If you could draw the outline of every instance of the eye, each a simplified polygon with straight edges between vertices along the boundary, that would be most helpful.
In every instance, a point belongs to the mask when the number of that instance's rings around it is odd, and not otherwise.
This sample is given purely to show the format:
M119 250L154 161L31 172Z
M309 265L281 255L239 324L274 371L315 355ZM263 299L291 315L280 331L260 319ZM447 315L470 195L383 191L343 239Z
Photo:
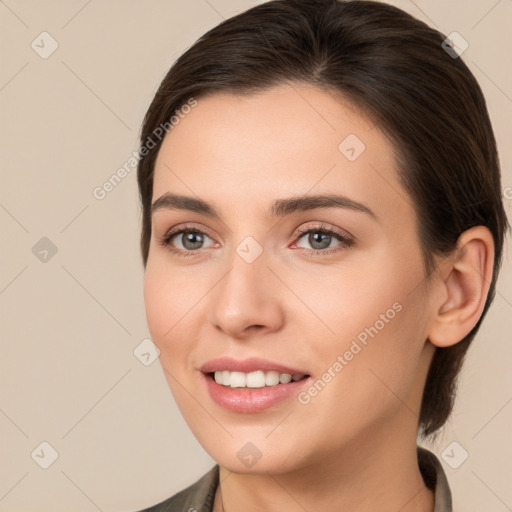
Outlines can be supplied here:
M341 251L354 245L354 240L348 235L342 232L324 225L301 228L295 236L299 241L303 239L313 247L313 249L309 249L296 244L294 245L304 250L307 253L315 256L319 256ZM165 233L159 240L159 244L177 255L186 257L195 255L203 249L210 247L214 244L213 240L203 231L195 227L183 226L180 228L171 230ZM212 243L208 246L203 245L208 238ZM337 245L331 247L332 241L338 241Z
M309 253L316 255L328 254L345 249L354 245L354 240L341 232L323 225L320 226L301 228L297 235L299 240L305 239L308 244L314 248L312 249L304 248ZM333 247L329 247L333 241L333 239L339 243Z
M162 236L159 240L159 244L173 252L179 253L180 255L187 256L195 255L197 251L205 248L204 245L205 239L213 240L205 233L199 229L185 226L180 229L171 230Z

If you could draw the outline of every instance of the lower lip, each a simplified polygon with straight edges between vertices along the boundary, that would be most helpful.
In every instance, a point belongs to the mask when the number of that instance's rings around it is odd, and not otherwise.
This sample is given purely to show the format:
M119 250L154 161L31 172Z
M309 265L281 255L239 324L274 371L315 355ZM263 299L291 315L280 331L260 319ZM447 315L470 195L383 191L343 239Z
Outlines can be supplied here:
M282 401L293 396L297 395L301 388L309 384L311 377L307 377L297 381L292 381L286 384L280 384L273 386L267 386L260 388L233 388L219 384L207 374L202 373L204 379L211 398L219 405L230 411L246 413L254 413L261 412L276 405Z

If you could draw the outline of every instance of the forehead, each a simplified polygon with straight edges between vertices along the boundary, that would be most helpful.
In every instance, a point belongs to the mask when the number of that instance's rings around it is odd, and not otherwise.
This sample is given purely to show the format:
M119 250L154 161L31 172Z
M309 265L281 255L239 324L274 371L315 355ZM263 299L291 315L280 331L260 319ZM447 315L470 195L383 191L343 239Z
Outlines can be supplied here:
M376 208L392 204L405 195L397 179L396 166L391 144L381 131L349 102L340 97L312 87L296 85L282 85L261 93L246 95L217 94L198 99L197 104L166 136L160 149L155 167L153 200L170 191L189 195L194 194L220 206L239 200L238 206L245 209L255 202L269 203L277 197L334 191L352 196L354 200L374 203Z

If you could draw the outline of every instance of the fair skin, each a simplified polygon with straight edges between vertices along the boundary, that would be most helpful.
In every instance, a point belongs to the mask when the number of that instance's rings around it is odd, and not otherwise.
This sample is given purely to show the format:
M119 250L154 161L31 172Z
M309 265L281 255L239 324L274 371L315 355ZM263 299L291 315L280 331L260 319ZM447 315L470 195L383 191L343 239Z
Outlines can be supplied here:
M213 511L285 511L433 512L434 494L425 487L417 462L416 443L421 396L435 347L455 344L469 332L481 314L492 273L492 238L486 228L478 227L464 233L454 254L438 260L436 272L426 278L412 201L399 182L390 143L379 129L347 103L313 87L283 85L262 93L242 97L227 94L206 96L165 138L156 161L152 201L169 192L210 202L220 218L189 211L161 208L153 213L151 244L143 283L148 325L174 398L194 435L220 467L222 499L218 488ZM209 397L199 367L210 359L228 355L239 360L254 356L305 369L316 382L356 338L398 302L401 308L342 370L306 405L292 397L260 413L243 413L224 409ZM269 215L269 207L276 199L336 193L367 207L374 214L345 207L290 212L278 219ZM172 227L184 226L204 232L202 243L191 248L185 236L177 235L167 248L157 243ZM323 245L313 236L297 235L297 228L308 228L315 234L321 224L352 238L348 246L333 236ZM352 162L337 147L350 134L355 134L367 148ZM253 237L264 251L250 264L235 251L246 237ZM248 468L236 454L249 441L263 454L255 465Z

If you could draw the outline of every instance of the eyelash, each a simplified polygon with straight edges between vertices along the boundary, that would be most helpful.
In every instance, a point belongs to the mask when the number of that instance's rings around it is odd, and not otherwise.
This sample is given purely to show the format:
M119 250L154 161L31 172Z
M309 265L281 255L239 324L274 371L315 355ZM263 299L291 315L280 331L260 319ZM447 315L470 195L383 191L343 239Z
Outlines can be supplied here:
M295 237L299 240L306 234L312 232L326 234L332 236L338 240L341 244L333 248L321 250L315 249L308 249L300 248L309 255L320 256L329 254L349 248L354 245L354 240L350 238L338 231L323 225L303 228L299 229ZM176 236L185 233L191 233L209 236L207 233L191 226L185 226L178 229L165 233L158 241L160 245L172 252L177 254L182 257L188 257L195 256L201 249L193 251L185 251L174 248L171 244L172 239Z

